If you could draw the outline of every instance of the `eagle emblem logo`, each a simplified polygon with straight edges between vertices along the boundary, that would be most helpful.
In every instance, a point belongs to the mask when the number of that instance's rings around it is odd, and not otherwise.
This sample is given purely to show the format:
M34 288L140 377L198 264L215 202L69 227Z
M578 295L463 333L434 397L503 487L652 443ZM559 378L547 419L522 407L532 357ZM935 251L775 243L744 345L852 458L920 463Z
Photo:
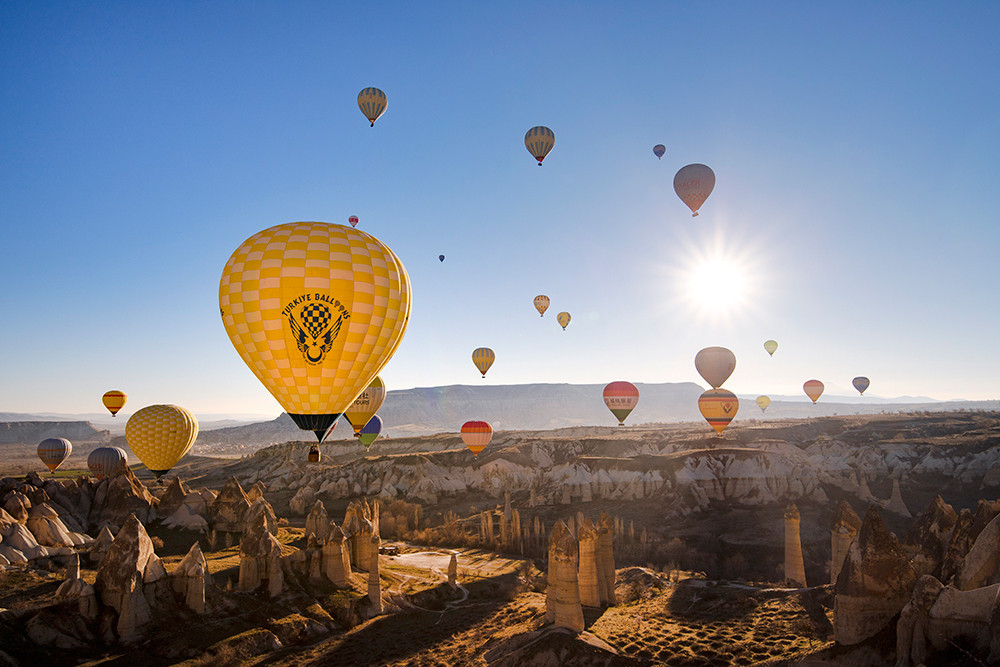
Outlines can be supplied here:
M298 347L308 363L316 365L322 363L326 355L332 348L334 342L340 331L345 316L343 312L334 320L330 309L326 304L313 302L302 308L297 315L292 311L288 315L289 325Z

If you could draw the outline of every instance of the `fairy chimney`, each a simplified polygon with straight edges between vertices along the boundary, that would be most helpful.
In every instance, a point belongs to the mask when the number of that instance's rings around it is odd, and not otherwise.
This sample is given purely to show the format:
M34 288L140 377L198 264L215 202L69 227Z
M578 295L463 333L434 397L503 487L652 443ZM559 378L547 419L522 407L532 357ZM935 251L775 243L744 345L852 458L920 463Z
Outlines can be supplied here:
M556 523L551 535L548 562L546 605L546 620L552 621L556 626L566 628L574 632L581 632L584 628L584 622L578 584L579 553L577 539L562 520Z
M830 583L835 584L849 547L861 526L861 520L850 505L845 499L841 499L836 507L831 524L831 553L830 572L831 576Z
M795 503L789 503L784 514L785 542L784 557L785 584L798 587L806 587L806 582L800 536L800 515Z

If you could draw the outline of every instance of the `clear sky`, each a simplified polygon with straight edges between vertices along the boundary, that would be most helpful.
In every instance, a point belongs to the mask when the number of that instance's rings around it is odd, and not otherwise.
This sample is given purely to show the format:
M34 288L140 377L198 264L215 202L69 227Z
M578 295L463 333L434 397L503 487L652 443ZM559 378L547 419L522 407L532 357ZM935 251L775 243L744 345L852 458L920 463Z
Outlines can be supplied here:
M800 394L803 381L818 377L832 394L848 394L854 375L868 375L873 395L979 399L998 398L1000 139L1000 2L671 2L619 3L8 2L0 3L0 411L97 412L103 391L117 387L131 395L127 412L151 403L173 402L198 412L276 414L281 410L233 351L219 317L218 283L225 260L246 237L273 225L302 219L346 223L348 215L395 250L409 271L414 295L410 325L402 345L382 373L389 389L450 384L558 382L700 382L692 361L699 348L720 344L735 351L739 365L726 387L739 393ZM696 219L676 197L671 182L678 168L698 161L714 168L718 185ZM524 131L536 124L553 128L557 144L540 169L523 146ZM357 92L369 85L388 93L388 110L372 129L356 107ZM498 359L483 382L469 356L479 346L493 347ZM553 299L544 319L531 306L539 292ZM554 320L562 309L574 317L565 333ZM761 347L768 337L780 342L773 359ZM668 147L661 161L651 151L658 142Z

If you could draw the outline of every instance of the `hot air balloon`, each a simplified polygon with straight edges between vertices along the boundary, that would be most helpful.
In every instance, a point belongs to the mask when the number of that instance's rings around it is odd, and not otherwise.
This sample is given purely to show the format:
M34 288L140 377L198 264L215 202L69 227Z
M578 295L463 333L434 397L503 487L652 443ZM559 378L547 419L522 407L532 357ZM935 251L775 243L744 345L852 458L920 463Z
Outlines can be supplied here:
M143 408L133 414L126 424L125 434L127 442L134 453L158 479L165 473L190 450L198 434L198 423L194 415L184 408L174 405L152 405Z
M803 389L806 394L812 401L815 404L822 394L824 390L824 385L821 381L813 379L804 383Z
M722 389L712 389L704 392L700 397L698 402L699 408L703 416L721 437L722 433L737 414L739 403L737 396L728 390Z
M349 217L348 222L352 225L350 226L355 227L359 224L359 219L357 215L353 215Z
M389 361L402 339L410 315L410 280L400 260L385 244L362 230L320 222L296 222L271 227L247 239L232 255L224 268L219 289L220 310L228 336L244 361L300 428L314 431L318 441Z
M381 419L378 415L374 415L365 425L361 430L359 436L360 442L366 449L370 447L373 442L377 439L383 427L383 423Z
M482 374L483 378L485 378L486 373L495 361L495 355L492 349L483 347L484 348L478 348L472 352L472 359L476 367Z
M713 190L715 183L715 175L711 168L702 164L691 164L679 169L674 178L674 189L679 197L692 211L693 217L699 215L698 211Z
M616 381L608 384L603 391L603 397L606 405L619 422L619 426L624 426L624 421L637 404L639 397L639 392L635 385L626 381Z
M125 404L127 401L127 395L123 392L119 390L112 390L105 393L102 398L102 402L112 415L115 416Z
M89 470L99 479L112 474L119 464L127 461L127 455L125 451L118 447L104 446L96 448L89 454L87 462Z
M767 396L757 396L756 403L764 413L771 402L771 399Z
M488 445L492 437L493 430L490 424L484 421L467 421L461 428L461 436L466 446L476 456Z
M357 398L345 412L344 415L350 423L356 435L360 434L364 426L368 423L381 407L384 402L386 394L385 385L381 377L376 377L369 385Z
M548 308L550 304L550 299L545 295L539 295L535 297L533 302L536 309L540 314L540 316L544 316L544 313Z
M443 255L439 255L438 258L440 262L443 262L445 258L445 255L441 254Z
M53 473L68 457L72 451L72 444L68 439L62 438L47 438L39 443L37 450L37 454L41 460L48 468Z
M529 152L538 162L538 166L541 166L544 159L554 146L555 139L553 131L547 127L541 126L535 126L528 130L525 136L525 145Z
M852 381L853 386L858 390L861 395L867 390L870 384L869 378L862 376L857 376Z
M764 348L772 357L778 346L777 342L773 340L767 340L764 344Z
M665 153L666 149L663 144L658 144L653 147L653 152L658 159L662 159L662 157Z
M358 95L358 105L361 111L370 122L373 128L374 123L385 111L387 107L387 95L381 90L374 87L369 87L362 90Z
M695 357L695 366L700 375L715 389L721 387L734 371L736 363L735 354L726 348L716 346L702 349Z
M559 313L556 318L559 325L565 330L571 320L571 315L567 312L564 311Z

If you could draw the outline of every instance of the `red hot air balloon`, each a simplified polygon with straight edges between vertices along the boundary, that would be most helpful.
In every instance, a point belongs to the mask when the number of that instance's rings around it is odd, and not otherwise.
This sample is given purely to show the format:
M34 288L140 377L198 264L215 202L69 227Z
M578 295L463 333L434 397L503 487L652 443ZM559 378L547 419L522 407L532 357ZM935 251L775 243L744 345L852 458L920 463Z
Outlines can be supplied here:
M803 389L806 394L812 401L815 404L822 394L824 390L824 385L821 381L813 379L804 383Z
M624 421L637 404L639 397L639 392L635 385L626 381L615 381L607 385L603 392L603 397L607 407L619 421L619 426L624 426Z
M700 208L713 190L716 180L715 174L711 168L703 164L690 164L680 169L676 174L674 180L674 189L678 196L692 210L692 217L698 216Z
M356 228L359 222L359 217L355 215L351 215L348 220L351 225L351 226Z
M466 446L476 456L488 445L492 437L493 430L490 424L484 421L467 421L461 428L461 436Z

